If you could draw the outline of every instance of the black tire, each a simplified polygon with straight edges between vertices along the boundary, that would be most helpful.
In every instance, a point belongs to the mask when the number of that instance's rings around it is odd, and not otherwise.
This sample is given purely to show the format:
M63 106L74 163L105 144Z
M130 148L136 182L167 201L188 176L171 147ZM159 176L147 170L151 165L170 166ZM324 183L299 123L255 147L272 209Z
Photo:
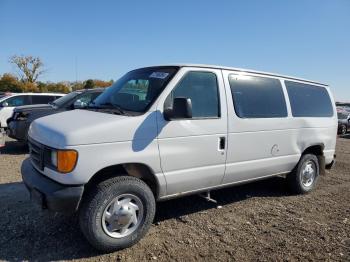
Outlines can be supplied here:
M311 192L316 186L319 177L320 171L319 164L317 156L316 156L312 154L305 154L304 156L303 154L297 165L291 173L287 175L287 181L289 188L293 194L305 194ZM305 181L303 181L303 171L307 164L311 164L312 167L315 173L314 172L314 177L312 183L308 181L310 183L305 183ZM311 183L310 185L308 184Z
M341 125L340 128L339 133L342 135L346 135L347 131L347 126L345 125Z
M154 195L148 186L142 180L128 176L119 176L103 181L85 195L79 211L79 222L81 230L91 245L101 252L111 252L129 247L136 243L146 234L152 223L154 218L156 205ZM121 238L115 238L108 235L102 225L103 224L102 220L104 212L113 199L124 194L132 194L141 200L143 207L143 213L140 224L138 226L131 234Z

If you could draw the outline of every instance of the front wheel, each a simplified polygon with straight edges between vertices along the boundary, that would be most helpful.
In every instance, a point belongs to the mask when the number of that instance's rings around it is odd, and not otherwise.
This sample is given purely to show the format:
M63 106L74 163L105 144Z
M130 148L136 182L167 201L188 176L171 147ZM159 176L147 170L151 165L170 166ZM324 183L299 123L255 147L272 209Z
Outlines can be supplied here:
M120 176L106 180L99 184L88 193L81 206L79 216L80 227L82 232L93 247L104 252L111 252L135 245L147 232L153 221L155 213L155 199L151 190L144 182L136 178L127 176Z
M317 183L319 176L319 164L317 156L310 154L306 154L301 157L299 162L295 168L291 173L287 175L287 180L289 187L293 193L299 194L303 194L308 193L314 189Z

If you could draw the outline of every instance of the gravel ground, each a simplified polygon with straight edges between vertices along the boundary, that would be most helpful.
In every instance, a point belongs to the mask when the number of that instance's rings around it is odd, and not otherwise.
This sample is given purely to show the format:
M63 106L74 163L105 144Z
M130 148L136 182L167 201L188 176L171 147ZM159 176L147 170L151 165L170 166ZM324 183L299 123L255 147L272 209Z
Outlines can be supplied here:
M20 165L27 153L26 148L11 140L7 140L7 146L0 156L0 260L38 260L43 261L71 260L94 261L136 261L140 260L179 261L204 260L235 261L293 261L297 260L350 261L350 136L338 139L337 148L337 166L320 179L318 188L310 194L301 196L293 196L286 193L285 180L278 177L246 185L215 191L211 196L216 199L221 208L198 197L194 196L158 203L155 221L148 234L136 245L128 249L109 254L99 254L85 240L79 230L76 216L69 217L42 211L31 204L27 193L21 181L20 172Z

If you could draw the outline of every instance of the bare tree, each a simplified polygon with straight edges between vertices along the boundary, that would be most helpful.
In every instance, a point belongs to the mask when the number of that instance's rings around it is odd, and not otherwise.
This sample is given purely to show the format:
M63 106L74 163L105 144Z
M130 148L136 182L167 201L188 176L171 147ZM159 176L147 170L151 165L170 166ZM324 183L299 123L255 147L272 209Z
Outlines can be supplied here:
M9 62L17 66L19 76L23 82L35 83L39 76L43 74L45 72L43 69L43 63L39 57L27 56L19 56L15 55L10 58Z

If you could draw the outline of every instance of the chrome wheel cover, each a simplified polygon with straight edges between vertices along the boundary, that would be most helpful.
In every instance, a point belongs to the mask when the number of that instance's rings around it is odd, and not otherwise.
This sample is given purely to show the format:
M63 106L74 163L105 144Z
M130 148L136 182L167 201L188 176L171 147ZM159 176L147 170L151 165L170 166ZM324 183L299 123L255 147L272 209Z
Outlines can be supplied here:
M142 202L138 197L132 194L123 194L114 198L110 202L106 207L103 212L102 221L102 225L104 232L108 235L113 238L122 238L128 236L134 232L139 226L141 222L143 215L144 210Z
M301 180L302 184L304 187L308 187L312 186L316 176L316 166L314 162L310 160L304 163L302 168L301 171Z

